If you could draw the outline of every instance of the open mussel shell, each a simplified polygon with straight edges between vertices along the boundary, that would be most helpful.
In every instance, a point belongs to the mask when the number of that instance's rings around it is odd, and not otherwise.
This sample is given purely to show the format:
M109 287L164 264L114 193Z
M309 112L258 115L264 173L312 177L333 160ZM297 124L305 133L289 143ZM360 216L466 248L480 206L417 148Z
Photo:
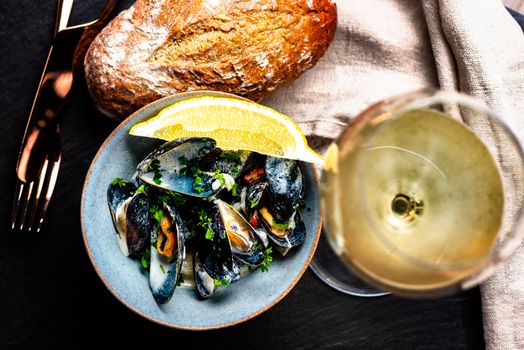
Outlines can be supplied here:
M169 226L167 228L165 222L155 226L151 233L151 254L149 280L152 293L155 300L158 304L165 304L170 300L175 290L180 275L183 262L186 256L185 240L186 234L186 228L181 218L173 207L165 205L164 214L165 216L163 220L168 220ZM169 253L166 250L171 249ZM166 247L169 243L170 247Z
M266 181L261 181L248 185L246 192L246 207L245 211L247 216L250 220L257 212L257 208L262 200L263 202L263 197L267 190L268 184ZM261 242L263 244L264 248L268 248L269 242L268 235L265 229L261 227L254 227L254 230L258 238Z
M227 151L216 148L216 142L209 138L186 138L172 141L165 144L147 156L137 167L137 172L139 179L150 185L166 190L173 191L194 197L206 198L216 194L226 187L230 190L235 182L235 178L250 164L252 152L246 151Z
M259 242L258 234L255 230L237 210L227 203L221 200L216 200L215 203L219 211L220 215L219 229L226 234L232 256L242 262L251 267L255 267L259 265L264 261L265 255L262 242Z
M109 185L107 192L107 198L110 211L115 228L120 249L125 256L129 256L129 251L127 245L125 226L125 212L127 208L127 205L133 196L137 188L132 182L124 180L120 182L114 182Z
M150 207L150 202L148 197L145 193L135 194L136 188L134 184L128 181L122 181L122 182L110 185L108 189L108 202L115 227L117 231L117 236L120 248L124 255L129 256L134 256L143 251L148 241L150 229L149 213Z
M214 200L210 205L208 214L211 219L210 227L214 233L212 240L205 240L203 246L208 246L209 249L205 249L201 251L202 257L209 255L211 259L216 260L212 265L224 265L226 269L233 270L233 257L227 234L225 228L221 212L217 203L218 200ZM209 273L213 276L212 272Z
M148 169L150 165L152 160L156 159L159 156L166 153L180 145L186 143L191 138L179 138L171 141L166 142L159 147L155 149L146 156L137 166L137 170L138 174L143 174L149 171Z
M169 190L195 197L209 197L213 192L212 187L213 177L203 175L201 178L202 184L195 189L195 178L191 173L191 166L197 163L199 159L213 150L216 144L214 140L207 138L187 138L185 139L178 139L165 144L150 154L141 162L137 168L138 176L141 180L148 184L165 190Z
M237 184L236 194L234 197L230 192L226 192L225 195L220 196L219 198L231 204L234 209L247 216L246 212L247 206L246 202L247 198L247 186L241 182Z
M293 209L291 216L287 219L282 221L277 219L277 215L275 215L270 196L269 197L267 187L263 191L262 195L256 195L260 200L255 207L251 209L249 219L256 232L259 234L259 239L262 241L268 237L277 247L280 252L284 255L293 247L300 245L305 241L306 235L306 228L300 210L297 208ZM266 236L260 234L264 232Z
M245 212L247 217L251 217L256 210L264 195L267 190L268 186L268 181L260 181L248 185L246 191L245 208Z
M213 294L215 287L214 278L210 276L210 274L204 269L203 262L201 259L201 253L197 250L194 255L194 264L193 262L194 270L194 277L195 281L196 289L199 295L204 298L209 298Z
M290 218L279 226L275 225L274 221L268 220L268 209L264 207L260 209L259 213L261 222L272 242L282 248L281 251L283 255L290 249L303 243L306 237L306 228L301 214L299 210L295 210Z
M241 276L241 266L251 269L262 264L265 258L265 249L266 243L260 240L259 233L246 220L241 214L230 205L222 200L216 199L210 204L209 215L211 219L210 226L214 233L212 240L207 239L203 240L196 251L194 263L194 276L198 294L204 298L211 296L214 292L216 285L226 285L236 282Z
M267 187L267 181L263 180L260 180L247 183L244 181L239 181L236 193L236 196L226 195L219 198L229 203L239 212L247 217L251 215L254 209L253 209L260 200Z
M209 298L215 291L217 285L229 285L239 280L241 276L240 269L235 260L231 260L231 266L227 267L216 255L210 240L209 242L204 242L197 250L194 257L194 274L196 289L199 295L204 298Z
M285 221L291 217L304 196L304 179L297 160L295 160L271 157L267 157L264 169L268 183L268 189L269 203L272 213L279 222Z

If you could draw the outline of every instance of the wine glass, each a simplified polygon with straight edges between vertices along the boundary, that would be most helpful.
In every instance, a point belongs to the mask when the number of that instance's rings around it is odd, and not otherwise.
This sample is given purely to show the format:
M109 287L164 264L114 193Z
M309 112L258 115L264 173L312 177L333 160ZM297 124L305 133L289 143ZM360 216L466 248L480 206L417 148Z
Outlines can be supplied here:
M320 243L311 266L315 273L328 284L344 293L362 296L377 296L390 292L405 296L430 296L452 294L475 286L494 272L518 247L524 234L522 215L524 204L524 163L522 147L508 125L484 104L468 96L454 92L436 91L418 91L378 102L357 116L327 152L321 183L321 204L324 220L324 243Z

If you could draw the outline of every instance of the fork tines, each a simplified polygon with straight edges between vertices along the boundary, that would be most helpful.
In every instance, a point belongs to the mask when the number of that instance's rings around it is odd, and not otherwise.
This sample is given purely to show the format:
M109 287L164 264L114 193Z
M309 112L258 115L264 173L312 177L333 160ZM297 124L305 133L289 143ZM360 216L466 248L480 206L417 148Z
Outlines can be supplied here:
M17 179L12 215L12 229L29 232L34 231L39 232L42 226L47 210L57 179L60 162L60 156L56 159L52 159L46 158L38 176L36 180L27 183Z

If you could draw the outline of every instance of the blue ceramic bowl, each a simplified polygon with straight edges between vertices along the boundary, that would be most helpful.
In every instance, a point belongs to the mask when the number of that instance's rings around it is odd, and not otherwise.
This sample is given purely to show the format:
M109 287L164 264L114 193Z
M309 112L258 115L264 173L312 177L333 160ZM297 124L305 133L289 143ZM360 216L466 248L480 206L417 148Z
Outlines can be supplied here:
M198 330L220 328L234 325L254 317L269 309L284 297L293 288L305 271L314 253L319 238L321 224L318 201L318 175L311 164L301 163L306 185L306 209L301 210L307 229L307 238L302 245L293 249L284 257L275 252L273 261L267 273L254 271L232 285L223 288L206 301L198 299L195 290L188 288L177 288L170 302L162 306L157 305L152 296L146 274L142 271L139 263L123 255L119 249L114 228L106 199L107 188L114 177L131 178L138 163L153 149L162 143L156 140L131 136L127 133L133 125L154 116L162 109L177 101L190 97L207 95L235 97L228 94L212 92L193 92L179 94L161 99L139 110L119 125L101 146L91 165L84 184L81 207L81 222L84 241L90 259L96 271L110 292L127 307L149 320L171 327L183 329Z

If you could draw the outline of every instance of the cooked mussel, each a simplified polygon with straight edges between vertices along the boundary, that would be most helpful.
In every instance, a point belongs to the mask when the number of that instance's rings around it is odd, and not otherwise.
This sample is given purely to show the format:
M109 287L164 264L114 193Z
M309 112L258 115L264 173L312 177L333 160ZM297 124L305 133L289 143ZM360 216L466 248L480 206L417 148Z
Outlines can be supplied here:
M202 254L197 250L194 255L194 260L193 264L194 268L194 277L195 281L196 289L198 293L201 297L206 298L210 297L213 293L215 288L215 281L213 277L208 273L204 267L204 263L201 259Z
M247 151L224 151L215 147L217 142L208 138L186 138L168 142L150 154L141 162L137 168L138 177L143 181L151 185L165 190L169 190L195 197L205 198L217 193L223 188L231 190L235 183L235 178L248 163L251 153Z
M172 141L165 144L150 154L138 165L137 169L138 177L143 181L148 184L165 190L169 190L196 197L207 197L213 193L212 186L213 178L210 176L199 176L199 181L198 186L195 186L195 178L198 166L198 160L215 148L216 142L208 138L186 138Z
M266 231L258 222L258 208L262 200L267 189L268 183L262 179L255 182L249 183L245 188L244 192L242 193L243 197L243 211L252 227L259 240L266 249L269 244L268 235Z
M299 210L295 210L289 219L284 222L278 222L275 220L273 215L268 207L262 207L256 215L262 227L264 227L270 238L275 244L281 248L280 252L284 255L293 247L300 245L304 242L306 235L306 228Z
M244 215L249 218L260 201L268 185L264 175L264 169L260 167L255 167L245 174L242 179L238 183L238 187L235 196L224 197L224 200L232 205L234 209L235 209Z
M242 262L251 267L255 267L261 264L264 260L264 251L262 242L259 242L258 234L254 229L239 212L234 209L231 205L221 200L216 200L215 203L220 215L216 226L220 233L225 232L232 256Z
M231 259L231 265L227 266L216 253L216 251L211 241L207 241L200 245L195 254L194 269L194 275L197 292L201 297L206 298L210 297L214 292L216 286L223 286L231 284L239 280L240 278L240 269L235 259Z
M108 189L108 202L117 232L118 242L123 253L140 259L143 267L149 270L149 283L155 301L159 304L165 304L171 299L178 283L184 282L181 274L193 273L197 293L204 298L209 298L221 287L239 281L241 276L255 269L266 271L271 259L271 251L277 250L284 254L291 248L305 242L306 229L299 209L304 195L304 179L297 161L271 157L247 151L234 151L217 148L215 140L201 137L179 139L166 143L151 153L138 165L137 170L131 181L115 179Z
M216 285L228 285L240 279L240 266L245 266L246 270L254 268L263 263L265 258L265 248L268 242L263 242L259 237L259 233L250 225L242 215L229 204L217 198L211 204L209 210L210 220L209 224L213 237L207 237L200 245L195 255L194 268L194 274L197 291L202 297L206 298L213 294Z
M278 221L282 222L288 220L293 214L303 198L304 192L304 183L303 176L298 163L296 160L271 157L267 157L264 169L268 183L268 189L269 203L272 213Z
M135 194L137 188L133 183L128 181L118 179L112 182L108 189L107 196L109 206L112 217L117 233L118 242L121 250L125 256L134 256L138 253L143 251L148 241L150 229L149 211L150 207L150 202L148 196L143 193Z
M150 280L150 286L155 301L159 304L164 304L168 302L172 296L176 287L179 278L182 265L186 255L185 244L186 228L176 209L168 205L164 205L163 216L160 221L151 232L151 241Z

